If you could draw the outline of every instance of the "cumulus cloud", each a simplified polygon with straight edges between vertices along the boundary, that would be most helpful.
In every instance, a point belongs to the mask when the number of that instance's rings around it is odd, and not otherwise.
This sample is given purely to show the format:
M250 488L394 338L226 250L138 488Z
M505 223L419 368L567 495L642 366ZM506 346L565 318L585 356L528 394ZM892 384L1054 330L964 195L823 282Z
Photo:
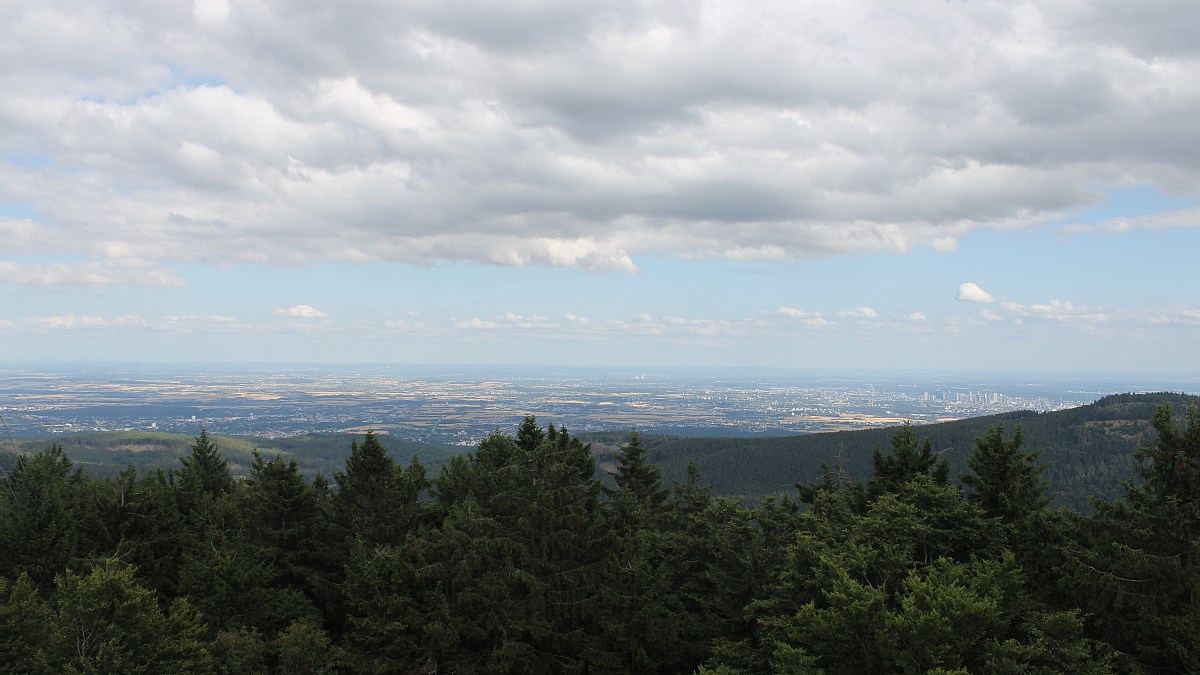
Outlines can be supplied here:
M906 318L914 322L924 322L928 320L928 317L924 314L920 312L914 312L906 315Z
M635 271L639 254L776 262L868 251L950 250L971 230L1048 223L1096 199L1097 186L1136 183L1178 193L1200 183L1197 67L1200 63L1190 5L1033 2L1015 4L838 2L836 12L823 5L791 2L625 3L399 3L369 0L333 10L273 0L89 6L64 0L16 4L0 30L9 54L0 77L0 151L47 158L36 164L0 161L5 202L29 205L35 218L0 222L8 256L63 252L98 265L115 263L116 252L152 261L157 272L139 276L92 270L25 272L80 285L178 285L170 261L303 263L320 260L384 260L426 265L442 260Z
M973 282L966 282L959 285L956 299L962 301L980 303L992 303L996 302L995 297Z
M320 319L329 317L327 312L315 308L307 305L296 305L296 306L285 308L276 308L273 312L277 315L281 315L295 318L312 319Z

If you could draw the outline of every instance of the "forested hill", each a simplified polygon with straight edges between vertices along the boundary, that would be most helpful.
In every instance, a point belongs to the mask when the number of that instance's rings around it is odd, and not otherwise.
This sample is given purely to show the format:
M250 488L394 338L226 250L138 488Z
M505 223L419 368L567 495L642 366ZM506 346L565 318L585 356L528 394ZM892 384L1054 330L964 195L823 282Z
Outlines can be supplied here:
M1131 476L1132 452L1146 441L1151 419L1158 402L1169 401L1178 409L1200 405L1200 397L1181 394L1114 394L1082 407L1046 413L1022 411L916 427L918 437L930 439L934 451L949 459L952 479L966 470L964 462L974 439L996 424L1002 424L1010 437L1018 425L1023 429L1025 449L1042 452L1041 460L1056 504L1087 512L1090 496L1110 500L1122 494L1119 482ZM875 429L779 437L688 437L642 434L642 441L667 481L685 481L688 463L695 462L717 495L738 497L755 504L768 496L794 492L794 484L821 480L824 464L832 470L839 466L851 477L862 480L871 476L873 450L888 448L896 428ZM191 450L192 436L149 432L115 432L64 435L52 438L16 441L22 453L33 453L55 441L73 462L94 476L114 476L131 464L143 470L174 465ZM316 434L276 439L216 436L235 475L247 475L256 448L265 455L279 453L296 460L303 475L331 475L345 462L353 436L348 434ZM389 438L388 449L397 462L407 462L414 456L435 469L466 450L462 447ZM593 444L601 469L612 469L612 453L628 439L629 429L581 435ZM11 468L17 459L6 443L0 451L0 467Z
M177 466L180 460L191 452L194 437L190 435L147 431L117 431L76 433L29 439L8 439L0 448L0 467L8 470L15 466L17 454L33 454L52 444L58 444L75 465L94 477L116 476L131 465L142 472ZM278 454L297 461L301 474L311 477L321 473L328 477L343 466L354 440L361 440L362 434L336 433L315 433L296 436L274 438L210 435L220 448L235 476L248 476L256 452L269 457ZM467 449L460 446L386 437L390 454L398 461L406 462L416 455L426 465L436 468Z
M1163 401L1171 402L1179 412L1187 406L1200 406L1200 397L1183 394L1112 394L1086 406L1047 413L1014 412L915 427L918 438L929 438L934 450L950 460L950 477L966 472L965 461L974 439L996 424L1004 424L1007 437L1021 426L1026 450L1042 451L1041 460L1055 503L1079 510L1089 510L1089 496L1110 500L1123 493L1119 482L1131 476L1133 450L1146 443L1156 405ZM716 494L738 496L754 503L769 495L793 492L795 483L821 480L823 464L832 469L839 465L854 479L866 479L871 475L873 450L887 450L896 428L876 429L769 438L689 438L643 434L642 441L667 481L685 480L688 462L695 462L704 478L713 483ZM591 436L597 447L622 441L618 433Z
M1200 558L1200 414L1194 406L1180 418L1166 401L1157 407L1124 493L1087 515L1051 507L1035 457L992 426L973 444L963 488L950 483L950 466L908 426L892 431L864 483L830 477L785 498L751 506L712 494L694 469L684 483L666 484L635 433L611 459L612 479L601 483L594 449L563 429L526 417L512 436L499 430L431 475L418 460L398 464L374 433L352 443L341 470L308 481L291 459L255 457L243 480L204 432L171 470L96 478L75 468L57 445L21 459L0 488L0 663L12 673L250 673L567 674L970 673L1182 674L1200 672ZM1138 434L1143 397L1113 398L1075 413L1076 428ZM1026 416L1032 436L1047 417Z

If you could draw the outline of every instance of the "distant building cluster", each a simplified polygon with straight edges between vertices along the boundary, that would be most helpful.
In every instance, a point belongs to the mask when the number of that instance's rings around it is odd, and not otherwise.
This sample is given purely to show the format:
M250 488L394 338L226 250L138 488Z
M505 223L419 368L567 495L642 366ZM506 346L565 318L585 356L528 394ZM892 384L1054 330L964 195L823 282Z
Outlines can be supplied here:
M1049 411L1081 405L1100 397L1045 383L981 387L944 378L923 382L918 378L869 381L866 377L740 376L595 372L517 376L475 372L418 376L375 372L365 367L357 372L246 372L204 371L170 375L126 372L44 376L25 372L19 377L0 378L0 405L12 431L28 435L90 431L156 430L194 434L202 427L217 433L279 437L310 433L379 431L401 438L470 444L530 413L578 432L634 428L685 433L803 433L927 422L1020 410Z

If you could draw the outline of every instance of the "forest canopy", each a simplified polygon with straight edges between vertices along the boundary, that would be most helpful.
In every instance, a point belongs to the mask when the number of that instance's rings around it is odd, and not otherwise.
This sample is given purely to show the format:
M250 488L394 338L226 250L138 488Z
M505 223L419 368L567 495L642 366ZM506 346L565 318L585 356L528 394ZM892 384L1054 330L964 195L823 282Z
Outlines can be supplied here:
M714 494L695 464L669 486L638 433L628 435L611 458L611 477L599 476L591 447L566 429L527 417L512 434L496 432L431 475L417 457L397 463L374 433L355 441L341 470L308 479L292 459L255 453L246 477L234 477L217 443L202 431L177 467L141 474L134 468L100 479L80 471L57 445L23 457L6 476L0 506L0 656L13 672L714 673L807 672L1178 672L1200 671L1200 607L1193 600L1200 589L1200 416L1193 407L1181 415L1164 402L1151 417L1152 433L1132 458L1136 473L1115 499L1097 501L1090 514L1051 507L1041 455L1026 445L1023 428L996 423L975 436L957 470L913 427L903 426L873 452L869 477L857 479L835 462L785 495L750 505Z

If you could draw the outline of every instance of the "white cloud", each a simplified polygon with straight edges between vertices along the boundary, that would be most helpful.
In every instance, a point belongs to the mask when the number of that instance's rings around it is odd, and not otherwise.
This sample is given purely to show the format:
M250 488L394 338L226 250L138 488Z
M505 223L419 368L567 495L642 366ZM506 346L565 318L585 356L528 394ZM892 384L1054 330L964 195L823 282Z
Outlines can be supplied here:
M777 313L787 317L805 319L819 317L819 314L806 311L786 306L780 306L777 311Z
M980 303L993 303L996 301L995 297L973 282L965 282L959 286L956 299L962 301Z
M497 328L498 324L494 322L484 320L476 317L472 317L461 321L454 321L453 323L454 327L464 329L493 329Z
M386 260L425 266L440 260L636 271L640 254L769 262L925 246L947 252L973 230L1058 222L1064 213L1093 204L1098 185L1137 184L1189 194L1200 181L1197 68L1200 64L1191 5L1130 7L1117 3L912 3L883 7L868 0L847 0L836 5L718 0L682 10L677 3L479 3L393 3L374 0L329 10L272 0L90 6L62 0L16 4L0 30L10 55L0 76L0 149L48 159L32 166L0 161L6 203L28 204L37 218L0 221L8 256L62 253L100 266L117 263L109 251L128 250L153 266L140 276L105 269L23 270L18 276L79 285L180 285L170 261L210 263ZM1199 226L1193 212L1079 226L1076 231Z
M506 312L504 316L497 319L495 323L503 323L509 326L525 330L555 328L559 325L546 317L538 314L522 315L510 312Z
M905 316L908 320L916 322L924 322L928 320L928 317L924 314L920 312L913 312Z
M98 316L79 316L71 314L29 318L28 323L34 327L55 330L71 330L85 328L97 328L109 325L108 321Z
M153 322L151 327L167 332L200 333L220 333L243 332L252 330L252 326L242 323L235 317L224 315L167 315Z
M0 283L6 283L29 286L107 287L123 285L163 288L187 286L186 282L178 277L172 270L150 266L139 261L125 261L116 262L56 263L22 264L0 261Z
M838 317L855 318L865 318L872 319L877 318L878 314L873 308L867 307L861 307L854 310L845 310L837 312Z
M802 310L786 306L780 306L776 311L776 313L787 318L797 320L805 325L814 327L827 326L831 323L819 313Z
M1071 224L1064 227L1064 231L1071 233L1097 233L1118 234L1133 230L1161 231L1171 229L1200 227L1200 207L1194 207L1167 211L1152 215L1111 218L1088 224Z
M958 240L954 237L947 236L936 238L930 241L930 246L935 250L941 252L948 252L957 249L958 245Z
M328 318L328 313L307 305L297 305L289 308L276 308L273 312L277 315L282 315L295 318L314 319Z
M1000 306L1006 310L1020 317L1038 318L1066 322L1096 323L1098 322L1109 322L1112 318L1108 312L1102 308L1094 307L1078 307L1069 302L1055 299L1045 303L1038 303L1027 305L1011 301L1001 301ZM1150 322L1149 317L1130 315L1125 319L1136 322Z

